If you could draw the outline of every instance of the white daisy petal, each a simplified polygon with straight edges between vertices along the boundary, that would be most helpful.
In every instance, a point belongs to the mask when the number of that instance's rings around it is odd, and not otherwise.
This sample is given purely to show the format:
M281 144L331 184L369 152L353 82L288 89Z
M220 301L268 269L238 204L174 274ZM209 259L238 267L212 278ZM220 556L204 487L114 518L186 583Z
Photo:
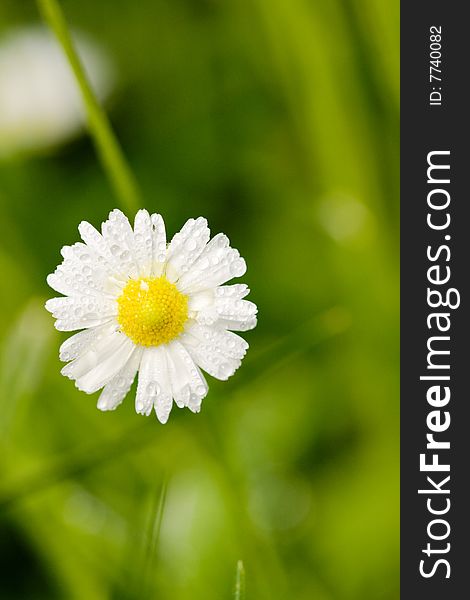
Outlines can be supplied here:
M158 418L162 424L166 422L172 407L172 397L167 368L166 353L163 346L145 348L143 352L140 368L136 399L136 411L141 414L149 415L154 406Z
M249 317L245 319L221 319L217 322L220 327L223 327L229 330L243 332L251 330L255 328L257 324L257 317L255 316L253 317Z
M195 220L190 218L185 224L179 233L175 234L168 248L167 258L166 275L169 281L173 283L179 279L179 277L188 272L190 268L199 256L208 242L210 237L210 231L207 225L206 219L200 217Z
M98 259L98 255L93 249L82 242L76 242L75 244L63 246L60 251L60 252L64 259L69 259L67 258L82 260L89 263L96 261Z
M102 236L108 247L110 253L113 258L113 264L117 264L118 272L121 276L129 276L134 277L138 276L138 266L133 255L134 239L134 235L128 219L120 210L114 209L110 214L108 220L102 224Z
M213 305L215 296L214 289L210 289L208 290L204 290L200 292L195 293L188 296L188 309L192 316L196 313L208 307Z
M113 410L120 405L129 391L139 367L142 353L142 348L137 347L125 365L105 386L98 400L97 406L100 410L105 411Z
M89 223L83 220L78 227L79 232L82 239L85 243L88 246L99 256L103 258L109 259L110 263L113 264L113 260L107 244L100 233Z
M199 412L202 400L208 394L208 385L203 375L186 348L180 341L176 340L168 345L171 357L176 368L176 371L185 383L181 389L177 394L179 402L178 405L188 406L192 412ZM172 382L172 389L178 388L177 384Z
M248 348L248 343L230 330L241 331L251 329L256 323L257 306L243 298L250 292L245 284L221 285L245 273L245 262L222 233L211 239L206 219L189 219L167 247L165 226L161 216L141 209L136 215L133 229L123 213L115 209L103 224L101 233L86 221L78 227L84 242L62 247L63 262L48 278L48 283L65 297L48 299L46 307L56 319L55 328L65 331L83 329L61 344L59 355L66 363L61 373L74 380L78 388L90 394L102 388L97 407L103 411L115 409L127 394L137 373L136 411L147 416L154 410L161 423L167 422L174 400L178 407L187 407L194 412L200 411L202 401L209 391L202 369L218 379L227 380L238 368Z
M213 304L205 307L197 313L196 319L199 323L207 325L217 324L219 326L228 329L238 331L246 331L255 327L256 323L257 308L255 304L249 301L239 299L234 295L226 296L224 288L219 288L215 290L215 298Z
M88 294L92 295L92 291L83 286L81 282L72 277L74 271L63 267L63 265L59 265L54 272L48 275L46 281L50 287L59 293L70 296L79 295L84 295Z
M203 290L216 287L235 277L243 275L246 271L245 259L241 258L238 251L228 246L229 242L228 238L223 234L218 234L207 244L200 256L192 266L191 270L180 278L178 282L178 288L184 293L194 294Z
M222 286L212 289L208 289L198 292L193 293L189 296L188 305L189 312L198 312L213 306L215 299L223 296L225 298L232 298L235 300L239 300L248 295L250 291L247 285L243 284L233 284L235 285ZM214 320L217 318L215 315Z
M110 329L102 336L97 335L93 340L88 343L83 352L79 353L74 359L62 368L61 373L71 379L75 380L83 376L114 353L120 346L123 340L128 338L117 331L116 325L113 328L111 323L106 326ZM96 331L96 328L91 331Z
M156 400L154 405L156 414L158 419L162 424L166 423L172 408L173 400L171 390L171 386L169 378L167 354L166 347L164 345L154 348L156 354L158 350L159 352L158 358L155 364L155 377L159 384L159 388L157 392Z
M244 357L249 346L245 340L239 336L227 330L197 324L193 324L188 328L188 332L197 339L200 343L209 345L216 348L218 352L227 357L240 360Z
M72 279L77 281L85 289L87 293L111 293L116 290L109 290L108 280L116 274L116 267L104 257L98 254L91 248L85 244L79 242L70 246L64 246L61 251L64 258L62 265L62 269L70 275L74 271Z
M218 287L215 293L217 297L233 298L238 299L242 299L247 296L250 292L250 290L246 284L232 284L234 285L222 286Z
M53 298L47 301L45 307L57 320L55 326L60 331L69 331L97 326L107 322L117 314L117 306L115 301L103 296L75 296L67 297Z
M171 343L166 346L168 372L172 395L175 402L180 409L188 405L191 394L191 389L187 370L182 360L175 351L173 345L175 343Z
M47 279L47 283L54 289L60 293L70 296L96 295L103 294L110 296L115 296L122 288L125 282L117 280L109 275L104 259L101 256L102 262L95 262L91 264L86 264L70 258L65 259Z
M148 416L151 412L154 405L154 401L156 394L156 385L150 386L152 379L152 372L151 374L153 355L145 349L143 353L139 369L137 390L136 394L135 403L136 413Z
M97 365L90 369L84 374L80 376L76 379L76 385L80 390L90 394L98 390L107 384L125 365L130 358L136 347L131 340L124 335L117 333L119 339L115 346L114 350L102 359L96 359Z
M61 293L73 296L76 295L96 295L104 292L104 288L103 284L108 276L104 268L100 265L96 265L96 258L90 259L90 263L77 259L73 255L69 255L56 269L53 273L48 276L47 281L52 288ZM61 250L70 249L72 247L66 247ZM87 247L84 243L82 246Z
M73 360L88 351L91 345L95 343L105 335L109 333L117 327L113 322L103 325L86 329L73 335L63 342L59 350L59 359L66 362Z
M115 209L110 212L107 220L102 223L101 231L103 237L110 246L116 239L124 241L128 245L133 236L133 231L127 217L119 209Z
M150 216L147 210L142 209L137 212L134 223L134 255L139 267L141 277L150 277L152 269L153 256L152 243L152 224Z
M241 361L221 353L220 349L209 340L203 342L191 334L191 329L182 335L180 339L182 344L184 345L196 364L209 374L220 380L226 380L233 375L240 365Z
M152 277L158 277L162 274L167 254L166 233L164 222L161 215L155 213L151 215L152 231L152 250L153 256Z

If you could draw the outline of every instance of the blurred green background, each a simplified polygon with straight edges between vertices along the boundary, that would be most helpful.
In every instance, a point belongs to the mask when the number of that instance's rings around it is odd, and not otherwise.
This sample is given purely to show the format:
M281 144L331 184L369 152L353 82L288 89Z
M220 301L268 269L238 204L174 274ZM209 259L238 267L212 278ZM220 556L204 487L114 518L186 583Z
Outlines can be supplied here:
M51 293L44 280L60 261L60 247L78 240L77 224L84 218L98 227L117 202L86 134L38 155L20 155L0 162L0 599L219 600L233 598L237 560L242 560L246 571L246 599L355 600L398 599L398 422L398 59L399 3L379 0L113 0L62 1L69 23L104 46L115 63L118 83L107 110L141 188L145 208L162 214L172 235L188 217L207 216L213 233L223 230L247 260L251 299L259 305L258 329L243 335L251 347L239 372L225 384L209 379L210 391L199 416L174 408L167 426L135 414L133 391L117 411L103 414L95 408L97 396L86 396L59 373L58 346L66 336L55 331L42 303ZM1 0L0 38L11 28L41 21L33 1Z

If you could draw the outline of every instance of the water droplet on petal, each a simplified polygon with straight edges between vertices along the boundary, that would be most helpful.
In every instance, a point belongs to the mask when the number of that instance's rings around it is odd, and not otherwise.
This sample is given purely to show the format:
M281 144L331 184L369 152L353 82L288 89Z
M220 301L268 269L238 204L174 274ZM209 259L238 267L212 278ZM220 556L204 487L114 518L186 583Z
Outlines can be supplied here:
M225 378L226 378L229 376L230 372L230 368L228 364L226 363L222 363L219 367L219 373L220 377Z
M158 394L160 390L160 386L156 382L152 382L147 385L146 391L149 396L154 396Z
M187 250L190 252L194 251L196 249L197 245L197 243L195 239L194 238L190 238L186 241L185 246L186 250Z

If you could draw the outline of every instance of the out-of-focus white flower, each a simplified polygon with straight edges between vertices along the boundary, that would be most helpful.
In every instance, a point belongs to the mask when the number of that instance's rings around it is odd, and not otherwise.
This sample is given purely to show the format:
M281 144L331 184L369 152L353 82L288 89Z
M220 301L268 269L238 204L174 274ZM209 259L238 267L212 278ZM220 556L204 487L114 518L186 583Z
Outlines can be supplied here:
M74 136L84 127L85 113L78 88L63 52L50 32L44 28L37 26L13 30L3 35L0 41L0 158L20 153L31 153L52 147ZM114 83L114 71L110 61L104 51L83 34L75 34L74 42L95 93L102 102L108 96Z
M48 299L46 307L56 319L55 327L60 331L84 330L67 339L61 346L60 359L70 361L61 372L75 381L80 390L90 394L104 387L98 401L98 409L113 410L124 400L138 370L139 374L136 398L136 412L149 415L154 407L161 423L167 422L173 403L198 413L209 388L200 368L219 380L227 380L240 365L248 347L247 342L231 331L246 331L256 326L257 305L243 299L250 291L245 284L221 285L246 273L246 264L223 233L211 238L205 218L189 219L168 245L163 218L141 209L136 215L133 229L122 211L114 210L103 224L101 234L86 221L78 226L83 242L62 248L63 262L47 279L50 286L67 297Z

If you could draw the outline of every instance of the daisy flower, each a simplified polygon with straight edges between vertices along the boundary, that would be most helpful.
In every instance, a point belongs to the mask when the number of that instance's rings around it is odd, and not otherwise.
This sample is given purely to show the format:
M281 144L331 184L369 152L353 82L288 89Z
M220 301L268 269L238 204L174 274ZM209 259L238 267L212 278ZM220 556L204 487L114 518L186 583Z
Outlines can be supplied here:
M153 408L162 424L167 421L174 401L178 407L187 407L194 412L199 412L202 400L208 392L208 385L201 369L219 380L227 380L240 365L248 347L246 341L231 331L245 331L256 327L256 304L243 299L250 292L245 284L222 285L246 272L246 264L224 234L218 234L211 239L207 221L201 217L189 220L167 245L164 221L160 215L141 210L136 215L133 229L122 211L112 210L99 233L89 222L81 222L78 228L83 242L62 248L63 263L47 278L48 285L65 296L47 300L46 307L56 319L55 326L60 331L84 330L67 339L60 348L60 359L69 363L62 369L62 374L74 380L78 389L90 394L102 388L97 407L103 411L113 410L122 402L139 372L135 404L137 413L149 415Z

